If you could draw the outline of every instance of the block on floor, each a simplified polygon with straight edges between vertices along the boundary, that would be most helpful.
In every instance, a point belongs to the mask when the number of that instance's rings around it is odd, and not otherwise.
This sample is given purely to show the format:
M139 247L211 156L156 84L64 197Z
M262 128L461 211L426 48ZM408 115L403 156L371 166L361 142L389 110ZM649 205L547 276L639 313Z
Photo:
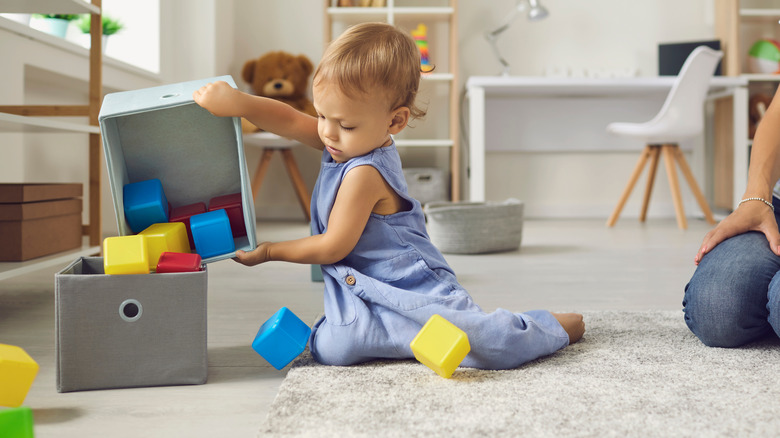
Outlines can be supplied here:
M34 438L33 423L33 417L32 410L28 407L19 407L15 408L5 409L0 410L0 430L3 438Z
M40 366L21 347L5 344L0 344L0 406L13 407L19 407L23 403L38 372ZM0 426L0 431L4 430Z
M462 330L439 315L433 315L417 334L410 344L416 359L430 368L442 377L450 378L455 370L470 351L470 346L467 335Z
M278 311L261 326L252 344L252 348L278 370L283 368L304 351L311 333L311 328L286 307L283 307Z

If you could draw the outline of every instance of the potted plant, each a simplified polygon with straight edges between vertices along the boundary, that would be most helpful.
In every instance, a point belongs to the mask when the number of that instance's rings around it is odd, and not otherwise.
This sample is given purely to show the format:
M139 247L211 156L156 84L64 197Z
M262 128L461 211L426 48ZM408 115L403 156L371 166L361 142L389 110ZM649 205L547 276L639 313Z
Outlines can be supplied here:
M105 51L109 36L119 32L124 26L120 21L105 15L102 15L102 50ZM78 22L78 26L83 33L86 34L90 33L91 19L91 15L86 15Z
M79 15L73 14L34 14L32 18L35 18L37 24L33 26L31 21L31 27L33 27L44 32L63 38L66 36L68 26L71 21L78 19Z

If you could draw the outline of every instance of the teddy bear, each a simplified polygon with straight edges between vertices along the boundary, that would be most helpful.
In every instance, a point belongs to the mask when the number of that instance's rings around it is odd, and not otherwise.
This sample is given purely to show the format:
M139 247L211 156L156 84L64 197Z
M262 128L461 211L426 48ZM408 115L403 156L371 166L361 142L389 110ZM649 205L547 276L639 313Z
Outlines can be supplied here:
M316 112L311 101L307 96L307 92L309 84L309 78L314 68L312 62L304 55L296 56L283 51L274 51L265 54L258 58L247 61L244 65L242 71L242 79L250 85L252 92L256 95L271 98L288 104L300 111L316 117ZM242 131L246 133L258 132L258 128L245 119L242 119Z

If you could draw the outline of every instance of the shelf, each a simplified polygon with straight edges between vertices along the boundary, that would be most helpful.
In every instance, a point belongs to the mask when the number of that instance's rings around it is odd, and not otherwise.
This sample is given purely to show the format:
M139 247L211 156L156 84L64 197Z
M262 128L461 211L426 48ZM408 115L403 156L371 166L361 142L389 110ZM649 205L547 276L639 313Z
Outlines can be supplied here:
M776 82L780 82L780 74L743 74L742 77L749 81L757 81Z
M446 139L396 139L395 141L397 147L453 147L453 141Z
M77 258L87 256L98 254L101 250L100 246L88 246L86 243L80 248L37 258L22 262L0 262L0 281L23 275L43 269L54 267L63 267ZM83 241L88 242L87 237Z
M425 81L452 81L454 78L454 74L450 73L432 73L428 74L422 74L421 79Z
M3 0L1 8L3 13L35 13L58 14L79 14L100 13L100 8L82 0Z
M750 9L746 8L739 11L740 17L749 18L747 17L755 18L780 19L780 8L770 9Z
M0 132L5 133L54 133L71 132L93 134L100 134L99 127L81 123L65 122L48 118L22 116L5 113L0 113Z

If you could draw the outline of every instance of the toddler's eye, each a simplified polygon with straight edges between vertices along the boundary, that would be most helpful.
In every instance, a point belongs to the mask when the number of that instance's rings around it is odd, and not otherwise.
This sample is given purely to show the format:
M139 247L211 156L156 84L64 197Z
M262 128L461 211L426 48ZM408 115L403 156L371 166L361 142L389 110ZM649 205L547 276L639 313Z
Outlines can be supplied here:
M340 125L340 128L345 131L351 131L355 129L355 127L347 127Z

